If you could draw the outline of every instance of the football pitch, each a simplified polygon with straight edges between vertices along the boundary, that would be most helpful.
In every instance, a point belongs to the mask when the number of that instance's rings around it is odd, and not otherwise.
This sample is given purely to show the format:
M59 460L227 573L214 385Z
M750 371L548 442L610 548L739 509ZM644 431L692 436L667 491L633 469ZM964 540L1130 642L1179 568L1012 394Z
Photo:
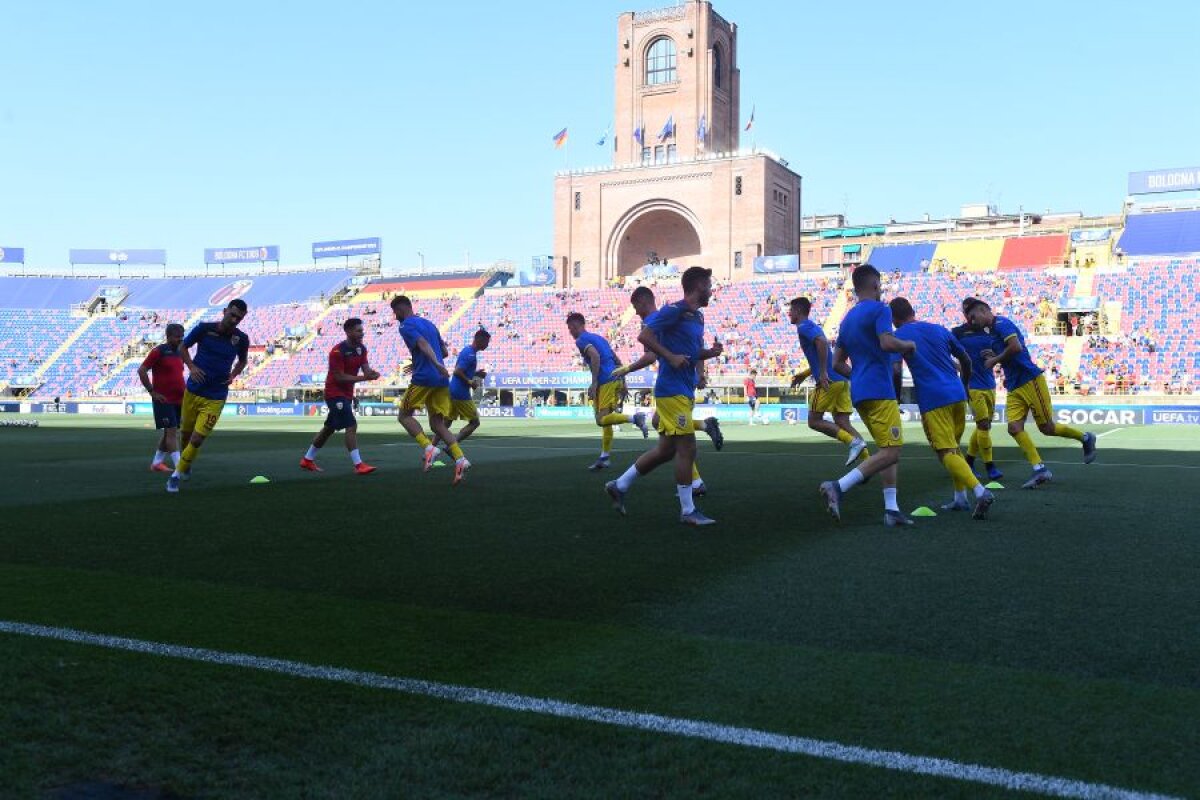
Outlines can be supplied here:
M710 492L698 505L720 524L702 530L681 526L671 473L663 469L635 483L624 519L613 512L602 487L650 444L629 427L617 436L612 470L589 474L600 432L584 423L488 419L465 448L474 465L464 486L450 487L451 468L420 472L418 450L391 419L362 420L361 449L377 474L353 476L339 436L322 451L320 476L297 467L318 422L226 418L203 449L190 482L174 497L147 467L156 436L142 420L44 416L38 429L0 429L0 795L25 797L80 784L156 787L184 797L1008 797L1041 793L1083 797L1200 796L1200 541L1196 529L1200 427L1100 428L1098 463L1084 466L1077 445L1033 435L1056 478L1047 488L1021 491L1028 468L1003 430L994 435L1004 486L987 522L946 512L906 530L885 529L876 481L846 495L841 525L827 516L816 486L843 473L844 447L799 427L728 425L722 453L701 436L700 467ZM908 426L900 482L902 509L949 501L949 480L915 426Z

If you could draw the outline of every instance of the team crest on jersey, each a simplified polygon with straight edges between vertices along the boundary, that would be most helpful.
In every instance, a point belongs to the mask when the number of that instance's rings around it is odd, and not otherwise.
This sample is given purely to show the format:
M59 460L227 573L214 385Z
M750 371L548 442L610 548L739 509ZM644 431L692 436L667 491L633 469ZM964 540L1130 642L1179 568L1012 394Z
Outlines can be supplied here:
M686 415L679 414L676 419L677 427L682 428L686 427L687 423Z
M341 412L344 408L344 401L340 400L336 402L336 409Z
M355 354L361 356L363 352L363 347L359 346L355 348Z
M890 428L891 438L897 440L900 438L901 431L898 426L894 426Z
M239 344L241 336L235 334L231 338L231 343L235 348Z

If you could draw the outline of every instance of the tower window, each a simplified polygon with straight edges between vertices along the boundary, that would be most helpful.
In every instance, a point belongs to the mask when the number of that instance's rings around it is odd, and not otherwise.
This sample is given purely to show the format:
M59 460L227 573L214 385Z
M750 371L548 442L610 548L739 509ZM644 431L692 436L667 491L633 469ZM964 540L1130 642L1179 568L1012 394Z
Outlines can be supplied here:
M743 251L735 251L734 256L734 269L741 269L743 266Z
M676 67L676 47L673 40L666 36L655 39L647 49L646 64L646 77L645 84L650 85L656 85L674 82L677 78Z
M579 261L575 261L573 265L573 278L581 278L582 272L582 263Z
M581 192L574 192L574 210L579 211L581 207Z
M713 47L712 53L713 73L713 85L717 88L722 88L723 65L722 60L722 51L720 45L718 44Z
M740 196L743 192L743 180L741 176L736 176L734 186L734 194Z

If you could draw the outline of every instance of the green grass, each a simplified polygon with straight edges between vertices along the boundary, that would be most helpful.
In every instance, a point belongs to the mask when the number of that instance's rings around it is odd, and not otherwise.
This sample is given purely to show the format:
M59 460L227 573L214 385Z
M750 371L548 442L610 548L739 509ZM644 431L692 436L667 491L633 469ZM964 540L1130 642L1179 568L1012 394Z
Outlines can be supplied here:
M315 423L226 419L197 460L194 479L175 497L146 468L155 434L135 421L49 417L38 430L0 429L0 618L270 656L684 717L1153 791L1200 795L1200 547L1192 526L1200 429L1175 427L1124 429L1102 438L1100 462L1084 467L1077 446L1056 447L1035 436L1057 479L1034 493L1015 489L1028 471L1004 434L995 436L1007 486L986 523L945 514L902 532L882 528L879 489L874 483L850 493L840 527L825 515L815 486L841 473L843 448L797 427L730 428L723 453L701 443L701 468L712 492L702 506L720 525L699 531L678 525L672 479L664 470L637 483L624 520L610 510L600 477L585 470L599 443L595 427L573 423L489 420L466 448L475 465L466 486L451 488L449 469L423 475L394 421L365 420L359 436L377 475L354 477L338 440L326 448L319 477L296 468ZM0 784L17 797L91 779L162 786L190 797L301 796L1002 796L976 785L251 672L11 636L0 638ZM948 500L948 478L910 427L899 489L906 510ZM645 444L628 430L620 435L614 464L622 469Z

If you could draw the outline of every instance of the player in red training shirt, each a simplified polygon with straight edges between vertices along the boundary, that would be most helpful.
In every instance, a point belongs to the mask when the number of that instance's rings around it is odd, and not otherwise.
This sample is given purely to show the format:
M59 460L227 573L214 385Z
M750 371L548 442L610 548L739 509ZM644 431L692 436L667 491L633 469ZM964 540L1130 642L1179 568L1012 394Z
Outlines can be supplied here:
M345 430L345 444L357 474L363 475L373 473L376 468L363 462L357 443L357 423L353 412L354 386L359 382L374 380L381 376L368 365L366 348L363 344L364 332L362 319L352 318L345 321L343 328L347 338L331 350L324 394L328 410L323 427L300 462L301 468L313 472L324 471L315 462L319 449L339 430Z
M185 386L180 348L184 334L184 327L176 322L165 326L166 342L153 348L137 370L140 381L151 396L156 429L162 432L150 469L154 471L171 473L173 469L164 462L169 455L177 466L180 458L178 429L180 424L181 408Z
M748 377L743 381L744 392L749 410L749 424L753 425L756 420L760 420L764 425L767 424L766 417L761 415L758 410L759 404L756 382L757 370L751 369Z

